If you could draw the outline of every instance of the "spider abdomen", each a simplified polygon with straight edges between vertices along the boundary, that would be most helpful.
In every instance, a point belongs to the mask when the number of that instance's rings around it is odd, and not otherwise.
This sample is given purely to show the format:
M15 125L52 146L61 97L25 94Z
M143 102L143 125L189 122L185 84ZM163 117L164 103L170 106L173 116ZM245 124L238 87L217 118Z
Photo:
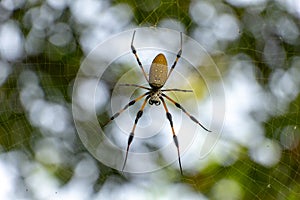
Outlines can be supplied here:
M149 83L152 88L162 88L165 83L167 79L168 72L167 61L165 56L161 53L157 55L152 62L150 69L149 78Z

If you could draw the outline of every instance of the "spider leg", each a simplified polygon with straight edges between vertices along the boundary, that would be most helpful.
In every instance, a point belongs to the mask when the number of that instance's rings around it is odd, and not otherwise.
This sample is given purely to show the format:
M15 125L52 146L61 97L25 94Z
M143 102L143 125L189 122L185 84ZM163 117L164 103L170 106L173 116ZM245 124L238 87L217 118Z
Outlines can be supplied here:
M127 104L125 105L123 109L122 109L116 113L105 123L104 124L103 126L105 126L110 122L116 118L124 111L130 106L131 106L136 103L136 102L140 100L144 97L150 93L151 92L147 92L142 95L131 101Z
M141 107L136 116L136 117L132 130L128 139L128 142L126 152L124 163L122 168L122 172L124 170L127 160L129 149L131 144L134 137L134 132L137 124L139 120L143 114L143 111L146 105L147 101L150 97L149 94L145 99Z
M177 107L183 111L189 118L190 116L190 119L199 125L205 130L209 132L212 132L205 127L193 116L189 113L178 103L174 100L168 96L162 93L162 97L163 96L165 97Z
M189 90L179 89L173 88L175 89L164 89L160 91L165 92L174 91L185 92L193 92L193 90Z
M123 84L119 84L119 86L127 86L136 87L148 90L151 90L151 88L145 87L140 85L134 84L130 84L127 83Z
M167 79L168 79L170 75L173 71L178 61L181 56L182 52L182 32L180 32L180 41L181 39L180 45L180 49L177 54L176 57L176 58L168 74Z
M177 149L178 159L181 175L183 175L181 162L180 155L179 145L177 137L175 133L175 131L173 125L172 116L168 109L166 104L163 98L161 96L160 98L163 104L164 108L166 112L166 116L170 123L171 128L173 136L173 139Z
M135 32L134 30L131 43L131 48L132 52L136 58L136 60L138 64L141 69L144 76L148 83L149 83L149 80L143 66L142 65L142 64L137 54L137 52L133 44L134 39L135 35L136 30Z

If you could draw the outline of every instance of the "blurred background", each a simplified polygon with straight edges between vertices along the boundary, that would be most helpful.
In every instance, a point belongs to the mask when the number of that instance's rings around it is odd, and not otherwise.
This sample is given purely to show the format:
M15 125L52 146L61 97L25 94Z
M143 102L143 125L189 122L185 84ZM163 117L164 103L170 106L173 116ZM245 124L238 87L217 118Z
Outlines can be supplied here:
M296 0L229 0L225 1L191 0L150 0L146 1L130 0L73 0L46 0L0 0L0 195L1 199L175 199L300 199L300 148L299 144L300 130L300 36L300 2ZM165 28L184 32L184 47L188 47L187 36L199 43L211 60L189 68L185 73L183 66L192 66L184 58L179 62L169 86L195 90L195 95L183 94L173 96L215 133L217 139L207 154L197 157L199 150L195 144L182 154L184 176L180 175L175 151L150 162L158 164L167 157L172 156L172 164L147 173L123 173L98 161L78 133L72 108L74 101L80 105L80 121L88 121L90 112L96 112L99 124L103 124L116 111L140 93L116 88L117 84L125 80L131 83L144 84L142 75L130 51L132 31L142 27L153 29ZM132 151L147 152L172 142L170 129L165 117L155 124L156 115L164 116L163 110L152 106L142 118L136 132L142 138L149 134L158 133L147 143L133 141ZM85 80L74 94L74 84L81 66L93 49L127 30L129 36L110 47L128 48L128 52L110 64L105 63L107 57L115 57L118 52L102 50L103 63L97 63L104 76ZM128 110L126 116L102 129L122 149L126 148L128 135L139 106ZM140 35L136 36L138 51L142 42L165 41L168 61L172 63L180 44L179 35L166 38L162 35ZM183 120L186 116L168 104L173 115L177 132L185 126L184 132L190 130L192 122ZM147 69L157 51L141 50L139 56ZM186 58L204 58L197 48L184 48ZM209 135L199 127L194 131L199 137ZM97 100L92 100L91 91L96 89ZM193 76L194 69L200 71L201 76ZM104 153L109 157L116 156L108 150ZM91 75L94 71L84 71ZM119 157L122 163L124 154ZM179 83L178 78L185 78Z

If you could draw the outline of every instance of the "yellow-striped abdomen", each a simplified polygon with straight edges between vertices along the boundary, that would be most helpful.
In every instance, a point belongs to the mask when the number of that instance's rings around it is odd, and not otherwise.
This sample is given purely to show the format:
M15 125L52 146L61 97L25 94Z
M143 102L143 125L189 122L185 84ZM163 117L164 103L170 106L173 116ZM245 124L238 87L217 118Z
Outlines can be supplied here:
M151 87L158 88L162 88L165 83L167 79L168 71L168 67L166 57L162 54L161 53L157 55L152 62L150 69L149 78L149 83Z

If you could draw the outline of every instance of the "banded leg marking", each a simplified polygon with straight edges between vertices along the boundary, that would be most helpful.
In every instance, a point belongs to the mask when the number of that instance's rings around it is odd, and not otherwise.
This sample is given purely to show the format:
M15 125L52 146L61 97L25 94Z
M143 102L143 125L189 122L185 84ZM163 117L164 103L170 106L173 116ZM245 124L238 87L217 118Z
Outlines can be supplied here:
M177 137L175 133L174 127L173 126L172 115L170 113L164 100L161 96L160 98L163 104L164 108L166 112L166 116L170 123L171 128L173 136L173 140L177 149L178 160L180 169L181 175L183 175L181 162L180 153L179 145Z
M137 52L133 44L134 39L136 31L134 31L133 34L131 44L131 48L132 52L136 58L136 60L138 64L141 69L144 76L148 83L149 83L149 80L142 64L137 54Z
M149 98L150 98L149 94L145 99L141 107L136 116L134 124L132 130L128 139L127 147L126 152L125 159L123 164L122 171L123 171L126 165L127 160L128 156L129 149L134 137L134 132L137 124L139 120L143 114L143 111Z
M150 92L147 92L142 95L131 101L127 104L125 105L123 109L122 109L113 115L103 126L105 126L110 122L115 119L124 111L129 107L133 105L138 101L140 100L147 95L149 95Z
M209 132L211 132L210 130L205 127L193 116L188 112L178 103L174 100L168 96L162 93L162 96L166 97L169 101L173 103L176 107L180 109L189 117L190 117L190 119L199 125L205 130Z
M170 75L173 71L175 67L177 64L177 63L181 56L182 52L182 32L180 32L180 49L177 54L176 57L176 58L168 74L167 79L168 79Z

